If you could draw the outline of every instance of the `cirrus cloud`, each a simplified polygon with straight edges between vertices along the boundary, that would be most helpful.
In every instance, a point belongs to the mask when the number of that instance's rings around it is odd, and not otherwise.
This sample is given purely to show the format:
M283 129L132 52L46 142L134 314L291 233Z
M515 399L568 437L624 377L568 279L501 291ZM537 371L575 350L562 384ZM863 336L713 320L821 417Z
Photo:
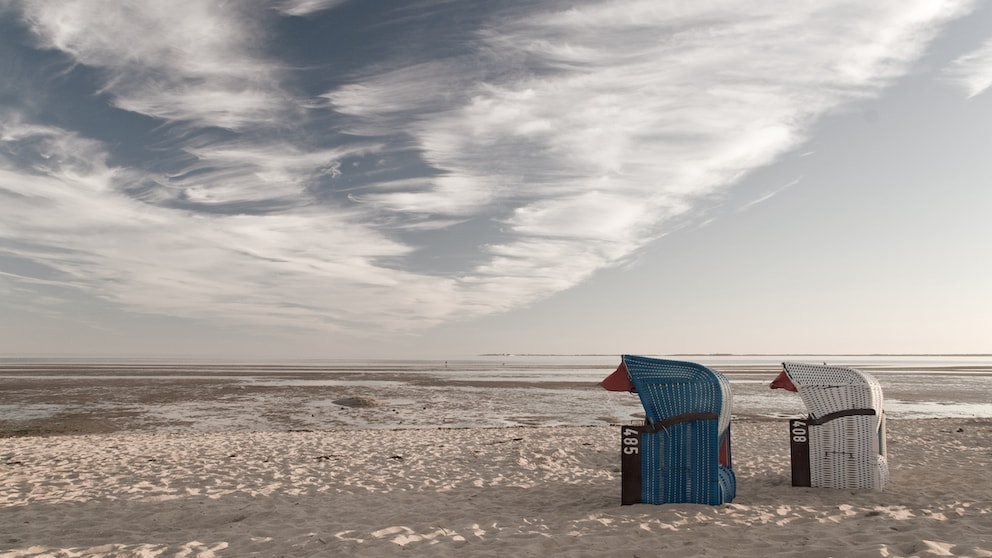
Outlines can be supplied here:
M92 99L105 96L114 118L145 117L141 133L90 130L45 120L26 106L7 107L0 127L0 229L0 252L10 263L0 283L60 285L141 312L234 323L338 331L406 330L513 309L572 287L597 271L624 263L693 212L703 212L746 174L801 146L816 119L851 102L873 97L908 70L946 23L972 9L973 2L768 2L743 9L738 2L510 2L484 8L453 3L397 4L365 31L383 50L382 58L341 63L342 45L318 43L296 51L280 48L289 23L318 36L345 2L306 0L279 3L54 1L13 1L4 16L30 36L32 47L55 53L98 76ZM472 12L472 28L453 30L424 15L449 10ZM983 90L978 54L957 65L973 91ZM324 64L294 59L293 52L327 49ZM465 257L438 266L427 255L447 248Z

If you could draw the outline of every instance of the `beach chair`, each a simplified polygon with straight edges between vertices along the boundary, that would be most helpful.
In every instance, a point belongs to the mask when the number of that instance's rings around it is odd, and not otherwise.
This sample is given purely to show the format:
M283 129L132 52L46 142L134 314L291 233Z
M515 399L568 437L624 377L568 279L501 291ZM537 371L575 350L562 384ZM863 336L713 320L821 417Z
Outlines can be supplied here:
M621 446L622 504L692 503L718 505L732 501L736 492L736 479L732 468L730 434L731 399L730 384L723 375L697 363L623 355L619 368L600 384L605 388L614 391L628 391L637 393L644 409L646 419L643 425L621 426Z
M809 414L806 419L790 419L790 431L793 486L803 486L850 489L883 489L888 477L888 469L885 439L885 423L882 388L874 377L857 369L797 362L785 362L781 373L771 384L772 388L785 389L799 392Z

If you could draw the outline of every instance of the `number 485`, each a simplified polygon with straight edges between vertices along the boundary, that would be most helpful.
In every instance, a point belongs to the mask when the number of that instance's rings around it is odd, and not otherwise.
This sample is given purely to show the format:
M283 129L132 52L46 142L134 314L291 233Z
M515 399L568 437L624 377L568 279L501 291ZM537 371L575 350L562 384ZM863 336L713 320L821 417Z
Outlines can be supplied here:
M638 430L631 428L624 428L622 434L622 450L624 454L631 455L640 453L638 445L639 443Z

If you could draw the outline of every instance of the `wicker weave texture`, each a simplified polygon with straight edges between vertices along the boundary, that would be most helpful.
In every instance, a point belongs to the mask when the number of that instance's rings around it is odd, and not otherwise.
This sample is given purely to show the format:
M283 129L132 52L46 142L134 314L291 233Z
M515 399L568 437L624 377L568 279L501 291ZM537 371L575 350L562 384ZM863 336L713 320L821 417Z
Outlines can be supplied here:
M696 503L718 505L731 501L736 493L736 481L729 459L731 400L730 384L723 375L695 363L624 355L623 362L642 402L648 424L656 424L666 419L691 414L707 413L715 415L716 419L681 422L642 437L642 503ZM726 466L720 463L721 447L726 449L728 461Z
M863 413L831 419L822 424L812 424L809 429L809 441L811 485L817 487L861 489L882 489L889 478L885 439L885 425L882 388L874 377L857 369L804 363L786 362L783 367L802 398L812 420L819 419L832 414L848 411Z

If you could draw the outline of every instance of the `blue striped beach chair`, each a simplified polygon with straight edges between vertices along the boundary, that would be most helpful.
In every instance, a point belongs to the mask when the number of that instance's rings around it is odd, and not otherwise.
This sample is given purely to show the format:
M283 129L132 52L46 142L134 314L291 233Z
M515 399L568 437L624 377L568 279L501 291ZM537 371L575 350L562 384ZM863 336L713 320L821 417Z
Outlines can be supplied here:
M736 480L732 468L730 444L731 391L729 383L723 375L697 363L623 355L621 365L615 373L602 384L605 389L621 390L625 384L639 395L647 419L642 426L621 426L622 504L692 503L718 505L732 501L736 492Z

